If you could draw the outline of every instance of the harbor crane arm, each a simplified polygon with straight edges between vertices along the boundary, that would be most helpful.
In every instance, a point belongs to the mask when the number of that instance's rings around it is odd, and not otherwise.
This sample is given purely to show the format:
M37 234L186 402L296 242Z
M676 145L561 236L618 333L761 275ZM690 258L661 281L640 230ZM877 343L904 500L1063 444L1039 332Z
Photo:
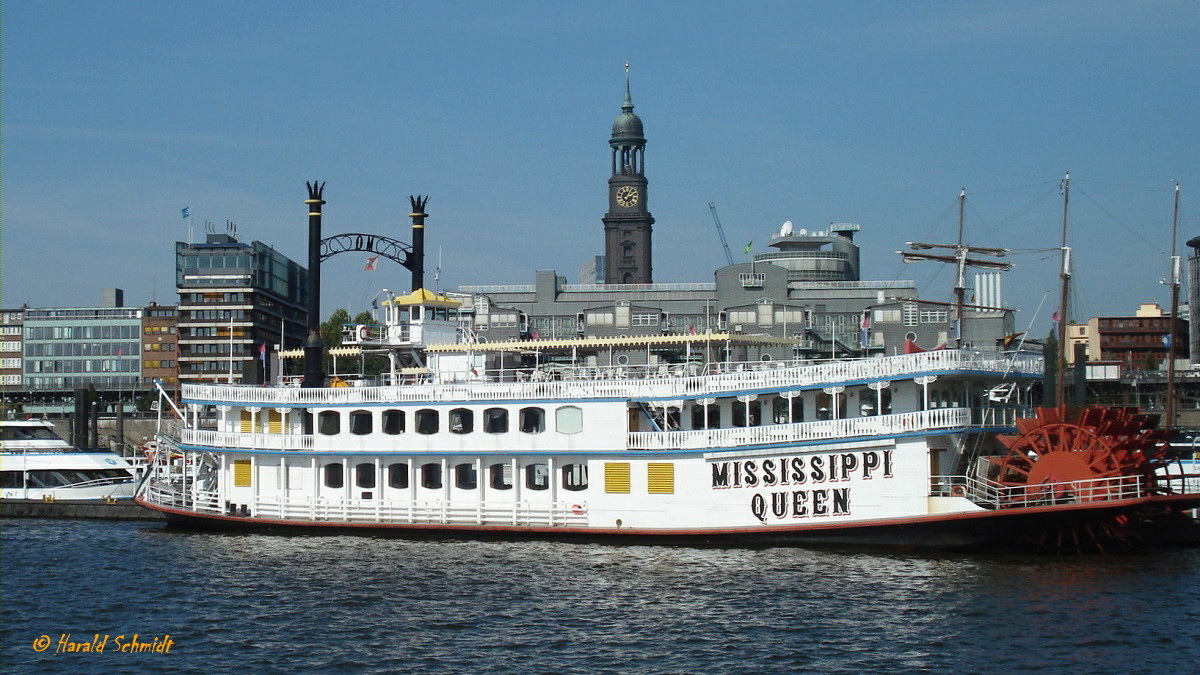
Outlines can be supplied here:
M728 265L734 265L734 260L727 242L723 228L718 216L714 202L709 202L708 205L717 231L719 235L720 239Z

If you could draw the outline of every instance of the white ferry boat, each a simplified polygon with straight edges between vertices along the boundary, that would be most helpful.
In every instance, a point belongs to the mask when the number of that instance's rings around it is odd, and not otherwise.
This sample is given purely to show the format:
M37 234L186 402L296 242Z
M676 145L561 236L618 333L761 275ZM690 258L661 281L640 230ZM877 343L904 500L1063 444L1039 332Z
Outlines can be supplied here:
M135 465L113 452L76 448L58 436L49 421L36 420L7 420L0 423L0 499L7 503L32 502L102 503L132 499L137 486Z
M1057 550L1121 547L1137 539L1150 521L1200 503L1200 491L1184 489L1185 474L1163 475L1165 443L1146 417L1126 409L1031 409L1031 391L1044 373L1040 355L952 349L828 362L752 358L781 339L728 333L493 343L479 341L457 321L458 302L423 290L386 300L381 325L347 327L347 342L389 359L390 369L375 380L331 387L183 385L179 437L159 439L177 451L160 453L136 501L165 513L171 526L312 530L331 528L472 536L621 537L652 541L878 544L951 548L1018 546ZM676 362L658 360L661 353L675 354Z

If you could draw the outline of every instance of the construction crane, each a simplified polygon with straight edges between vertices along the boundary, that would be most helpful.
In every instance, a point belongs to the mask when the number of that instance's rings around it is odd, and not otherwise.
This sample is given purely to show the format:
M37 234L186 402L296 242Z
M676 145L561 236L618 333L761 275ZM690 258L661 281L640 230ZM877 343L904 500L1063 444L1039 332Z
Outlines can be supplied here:
M734 260L729 247L727 241L721 222L719 219L714 202L709 202L708 204L717 232L718 232L728 265L735 265Z

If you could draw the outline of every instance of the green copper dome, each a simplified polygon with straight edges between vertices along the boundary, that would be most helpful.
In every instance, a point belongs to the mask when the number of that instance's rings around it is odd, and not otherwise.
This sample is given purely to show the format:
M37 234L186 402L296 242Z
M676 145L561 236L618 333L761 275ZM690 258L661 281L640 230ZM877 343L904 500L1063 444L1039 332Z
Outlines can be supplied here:
M612 129L612 140L639 140L644 141L644 130L642 121L633 111L634 107L631 100L629 82L629 67L626 63L626 86L625 99L622 106L622 111L615 119Z

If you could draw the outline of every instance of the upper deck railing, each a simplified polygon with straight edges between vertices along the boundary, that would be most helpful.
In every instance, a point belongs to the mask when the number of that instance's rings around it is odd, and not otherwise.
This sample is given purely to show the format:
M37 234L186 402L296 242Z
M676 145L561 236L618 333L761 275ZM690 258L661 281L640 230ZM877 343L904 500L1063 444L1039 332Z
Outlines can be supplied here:
M787 361L709 364L694 374L665 367L561 368L552 373L536 372L527 381L495 381L518 375L517 371L473 373L439 373L444 381L382 386L311 388L184 384L183 396L188 402L303 406L413 402L567 399L654 399L693 398L742 391L841 385L858 382L906 379L922 375L960 372L983 373L999 377L1007 375L1036 375L1042 372L1042 357L967 350L941 350L913 354L844 361L818 362Z

